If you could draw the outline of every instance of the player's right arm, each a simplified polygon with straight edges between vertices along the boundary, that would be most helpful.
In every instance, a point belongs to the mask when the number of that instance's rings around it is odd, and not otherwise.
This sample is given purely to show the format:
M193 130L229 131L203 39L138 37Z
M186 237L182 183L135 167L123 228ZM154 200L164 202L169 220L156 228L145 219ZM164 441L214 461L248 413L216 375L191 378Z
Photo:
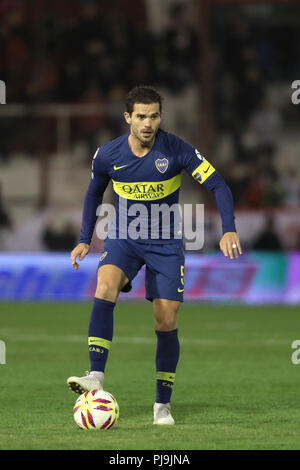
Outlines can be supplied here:
M102 202L104 192L110 179L109 175L105 172L105 167L101 153L101 148L99 148L94 155L92 165L92 173L89 186L85 196L82 217L82 225L80 234L78 244L71 252L71 262L76 271L79 267L77 261L77 257L79 257L79 261L83 260L89 251L91 241L97 219L97 211Z

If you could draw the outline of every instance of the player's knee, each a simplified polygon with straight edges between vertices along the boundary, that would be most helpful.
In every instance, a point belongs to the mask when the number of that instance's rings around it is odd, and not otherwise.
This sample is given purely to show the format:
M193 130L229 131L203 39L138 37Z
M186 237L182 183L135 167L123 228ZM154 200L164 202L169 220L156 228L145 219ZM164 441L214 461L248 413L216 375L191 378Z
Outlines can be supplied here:
M177 314L179 309L180 303L175 301L171 303L167 302L159 302L156 306L154 315L155 329L159 331L171 331L177 328Z
M99 280L97 286L96 290L95 297L113 302L115 302L118 296L119 292L118 286L113 282L108 280L101 280L99 283Z
M167 317L161 317L155 318L155 330L160 331L171 331L177 328L177 318L169 316Z

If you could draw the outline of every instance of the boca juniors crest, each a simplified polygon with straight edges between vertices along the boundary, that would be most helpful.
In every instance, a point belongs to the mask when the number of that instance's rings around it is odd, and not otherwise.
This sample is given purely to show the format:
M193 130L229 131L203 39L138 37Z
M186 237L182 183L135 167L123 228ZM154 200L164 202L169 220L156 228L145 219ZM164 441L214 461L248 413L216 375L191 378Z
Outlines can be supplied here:
M155 160L155 165L159 172L163 173L166 172L169 163L167 158L161 158L163 159L159 159Z

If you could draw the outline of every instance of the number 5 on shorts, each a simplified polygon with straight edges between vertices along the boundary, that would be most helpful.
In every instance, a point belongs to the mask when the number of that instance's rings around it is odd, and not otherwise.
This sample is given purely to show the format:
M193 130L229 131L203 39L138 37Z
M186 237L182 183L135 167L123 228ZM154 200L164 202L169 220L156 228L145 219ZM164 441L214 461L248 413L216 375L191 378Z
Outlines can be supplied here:
M180 273L181 277L180 282L181 280L181 285L178 289L178 292L183 292L184 290L183 285L184 287L184 265L181 265L180 268Z

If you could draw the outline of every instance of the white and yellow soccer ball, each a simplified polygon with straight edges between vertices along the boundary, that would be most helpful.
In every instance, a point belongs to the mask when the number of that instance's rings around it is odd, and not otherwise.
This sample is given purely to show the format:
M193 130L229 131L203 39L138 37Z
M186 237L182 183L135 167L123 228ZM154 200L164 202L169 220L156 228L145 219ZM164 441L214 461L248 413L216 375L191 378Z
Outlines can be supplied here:
M119 416L119 407L117 402L113 395L109 392L97 389L84 392L76 401L73 410L75 423L82 429L109 429L114 426Z

